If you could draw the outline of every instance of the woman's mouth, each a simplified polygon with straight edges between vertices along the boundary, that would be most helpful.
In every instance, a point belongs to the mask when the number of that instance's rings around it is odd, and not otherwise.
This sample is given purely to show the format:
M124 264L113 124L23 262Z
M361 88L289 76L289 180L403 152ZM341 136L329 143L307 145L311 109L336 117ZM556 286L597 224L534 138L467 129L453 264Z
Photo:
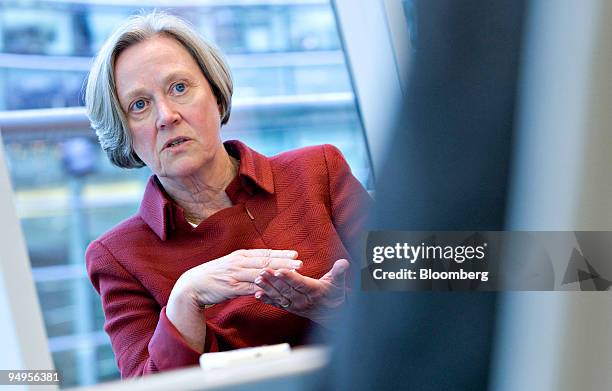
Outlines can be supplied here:
M190 140L189 138L183 137L178 137L168 141L164 146L164 149L174 148L181 145Z

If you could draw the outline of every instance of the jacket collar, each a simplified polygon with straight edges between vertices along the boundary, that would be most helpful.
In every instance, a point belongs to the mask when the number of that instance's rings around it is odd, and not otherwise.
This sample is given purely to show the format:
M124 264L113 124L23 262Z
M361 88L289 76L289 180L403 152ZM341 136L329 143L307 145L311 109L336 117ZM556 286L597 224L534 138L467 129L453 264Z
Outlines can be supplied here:
M235 187L241 187L252 195L260 189L270 194L274 194L274 184L271 166L269 159L248 147L240 141L231 140L224 142L224 146L230 155L240 160L238 179L233 181L225 192L236 191ZM169 231L175 228L176 207L180 209L166 193L156 176L152 175L147 183L138 214L144 221L157 235L162 240L166 240Z

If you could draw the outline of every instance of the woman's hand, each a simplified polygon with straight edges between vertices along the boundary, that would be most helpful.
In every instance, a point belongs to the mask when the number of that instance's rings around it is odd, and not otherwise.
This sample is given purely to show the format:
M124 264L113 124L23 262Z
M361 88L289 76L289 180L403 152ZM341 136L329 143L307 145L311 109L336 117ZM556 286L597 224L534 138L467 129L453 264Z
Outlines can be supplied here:
M169 320L183 336L188 344L200 354L203 350L206 333L202 311L206 305L215 304L235 297L254 294L256 287L254 281L264 268L273 272L282 268L294 269L302 266L302 262L297 259L297 251L288 250L251 249L253 250L237 250L225 256L205 263L188 270L179 277L170 294L166 308L166 314Z
M344 259L336 261L330 271L318 280L301 275L297 271L286 269L274 270L267 268L262 271L260 277L254 281L259 288L254 297L265 303L270 304L311 320L327 327L335 314L333 310L345 303L346 291L346 274L350 267L350 263Z
M256 289L255 280L263 269L271 270L301 268L302 262L295 259L298 255L296 251L289 250L253 249L251 250L237 250L225 256L205 263L188 270L181 276L175 285L176 288L188 293L196 305L202 308L206 305L214 304L240 296L253 294Z

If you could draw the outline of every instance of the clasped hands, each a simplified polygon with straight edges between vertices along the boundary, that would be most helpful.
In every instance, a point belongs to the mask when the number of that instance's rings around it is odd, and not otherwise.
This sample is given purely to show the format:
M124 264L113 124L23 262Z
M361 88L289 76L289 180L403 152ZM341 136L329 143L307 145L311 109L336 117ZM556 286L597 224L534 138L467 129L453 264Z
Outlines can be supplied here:
M346 274L350 266L349 262L344 259L337 260L326 274L318 280L299 274L302 262L297 260L298 252L291 250L252 249L254 250L237 250L223 257L210 261L186 271L177 281L177 285L192 298L200 308L239 296L252 295L262 302L274 306L324 325L332 318L331 310L344 304L346 292Z

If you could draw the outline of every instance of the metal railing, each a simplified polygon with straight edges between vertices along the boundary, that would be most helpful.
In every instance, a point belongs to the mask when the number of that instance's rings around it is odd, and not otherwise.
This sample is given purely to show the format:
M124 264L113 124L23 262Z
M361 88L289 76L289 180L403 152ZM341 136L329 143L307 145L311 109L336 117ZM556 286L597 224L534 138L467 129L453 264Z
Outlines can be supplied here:
M47 131L55 129L68 130L80 130L89 129L90 125L84 107L67 107L65 108L58 108L23 110L7 111L0 111L0 130L4 135L14 132L33 131L42 130ZM298 109L302 110L311 109L322 109L326 110L342 108L348 108L354 105L354 94L350 92L311 94L239 98L234 99L232 105L232 116L238 116L272 109L276 110L283 109Z
M269 53L231 54L226 55L227 61L234 71L242 69L255 68L298 67L340 65L344 64L344 57L341 50L317 50L311 51ZM86 56L71 56L32 54L0 53L0 68L37 70L46 71L58 71L89 72L94 58Z

